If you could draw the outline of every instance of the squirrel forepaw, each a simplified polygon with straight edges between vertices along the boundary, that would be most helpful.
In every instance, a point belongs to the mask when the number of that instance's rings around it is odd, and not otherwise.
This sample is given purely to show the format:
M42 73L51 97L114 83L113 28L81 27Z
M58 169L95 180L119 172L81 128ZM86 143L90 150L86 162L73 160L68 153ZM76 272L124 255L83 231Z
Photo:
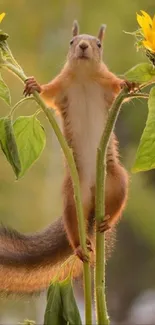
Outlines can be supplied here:
M88 262L89 260L89 256L86 254L85 253L82 247L79 245L74 251L75 255L83 262Z
M101 233L102 233L110 229L111 228L110 221L110 217L111 216L107 215L103 218L105 219L98 225L97 230L98 231Z
M122 88L127 87L129 92L132 93L141 89L139 89L139 84L135 82L131 82L127 80L122 80L120 84L121 89L124 89Z
M74 251L75 255L83 262L89 262L89 256L85 253L80 245L79 246L78 245ZM90 239L88 238L87 237L86 242L87 248L89 252L93 252L94 250L93 245Z
M40 93L41 91L41 87L36 81L34 77L29 77L29 78L25 80L25 86L23 94L26 96L31 96L29 95L33 94L34 91L36 91Z
M94 252L94 247L92 242L89 237L87 237L86 242L87 248L89 252Z

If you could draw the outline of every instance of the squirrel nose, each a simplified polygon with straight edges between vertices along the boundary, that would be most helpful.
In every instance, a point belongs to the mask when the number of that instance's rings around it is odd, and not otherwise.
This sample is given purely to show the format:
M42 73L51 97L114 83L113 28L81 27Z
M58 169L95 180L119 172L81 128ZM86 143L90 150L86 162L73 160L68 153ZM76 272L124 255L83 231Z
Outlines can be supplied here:
M88 44L85 42L83 42L79 44L79 47L84 51L88 48Z

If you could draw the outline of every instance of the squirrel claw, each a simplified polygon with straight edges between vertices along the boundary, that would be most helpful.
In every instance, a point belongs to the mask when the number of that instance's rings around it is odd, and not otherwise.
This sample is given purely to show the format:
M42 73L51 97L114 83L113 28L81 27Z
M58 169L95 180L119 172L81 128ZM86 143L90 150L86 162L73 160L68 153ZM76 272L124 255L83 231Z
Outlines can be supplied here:
M110 229L111 227L109 220L110 220L110 216L108 215L106 215L103 221L104 222L102 222L98 225L97 230L98 231L101 233L102 233Z
M79 246L78 245L74 251L75 255L83 262L89 262L89 256L86 254L85 253L80 245ZM86 241L87 249L90 252L94 252L94 248L91 240L87 237Z
M29 77L29 78L25 80L25 87L23 93L26 96L24 97L29 96L32 94L33 94L34 91L36 91L40 93L41 92L41 88L39 84L36 81L34 77Z
M87 248L89 252L94 252L94 248L92 242L88 237L86 240Z
M89 260L89 256L85 254L81 246L79 245L74 251L75 255L83 262L88 262Z
M127 81L129 80L123 80L120 85L121 89L124 89L122 88L127 87L129 92L132 93L138 90L140 90L139 85L138 83Z

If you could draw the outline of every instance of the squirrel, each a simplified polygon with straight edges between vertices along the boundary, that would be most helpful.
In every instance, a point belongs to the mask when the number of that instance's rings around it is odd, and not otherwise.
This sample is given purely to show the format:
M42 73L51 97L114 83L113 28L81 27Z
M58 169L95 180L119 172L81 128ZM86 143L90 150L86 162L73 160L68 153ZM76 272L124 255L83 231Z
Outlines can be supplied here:
M109 110L114 100L124 86L128 87L129 91L132 91L135 85L119 78L109 71L102 59L102 43L105 32L105 25L101 26L97 37L79 33L78 23L75 21L73 25L72 34L66 63L60 73L50 83L40 86L32 76L25 81L24 96L32 95L34 91L38 91L48 107L54 108L60 113L63 132L68 144L72 149L79 177L82 196L82 201L86 223L88 237L87 242L88 250L92 250L91 242L94 232L95 192L96 166L96 156L99 143L106 121ZM83 265L80 260L84 261L88 259L80 246L78 227L72 182L69 169L65 162L65 176L62 193L63 199L63 216L56 221L43 231L28 235L21 234L14 230L3 227L0 228L0 291L8 293L31 293L43 290L49 285L51 279L60 267L60 263L74 253L78 256L73 272L73 276L77 277ZM100 232L106 231L116 224L121 216L127 200L128 192L128 173L121 164L119 160L118 147L118 143L113 132L108 145L106 161L105 214L105 218L98 228ZM66 267L62 277L64 277L67 271Z

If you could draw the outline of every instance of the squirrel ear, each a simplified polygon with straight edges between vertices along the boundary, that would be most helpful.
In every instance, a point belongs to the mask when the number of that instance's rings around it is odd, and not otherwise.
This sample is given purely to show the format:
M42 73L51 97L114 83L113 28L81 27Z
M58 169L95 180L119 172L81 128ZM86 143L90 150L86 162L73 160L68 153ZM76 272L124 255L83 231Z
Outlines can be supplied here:
M77 20L74 20L72 29L72 33L73 37L78 35L79 33L79 26Z
M98 38L100 41L101 43L103 40L106 28L106 26L104 23L103 26L102 24L99 30L98 37Z

